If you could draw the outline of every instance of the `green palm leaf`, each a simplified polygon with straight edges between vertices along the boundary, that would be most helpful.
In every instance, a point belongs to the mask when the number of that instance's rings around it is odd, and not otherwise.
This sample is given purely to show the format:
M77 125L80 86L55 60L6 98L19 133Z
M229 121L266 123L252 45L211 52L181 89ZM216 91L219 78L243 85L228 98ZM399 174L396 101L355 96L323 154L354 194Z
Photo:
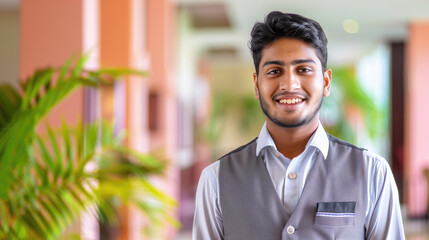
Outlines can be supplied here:
M88 55L78 59L73 68L70 68L74 58L69 59L61 69L48 68L36 71L23 85L24 95L21 96L17 90L6 86L0 86L0 183L0 223L0 239L56 239L85 211L96 207L101 219L111 221L114 214L112 199L116 199L126 204L134 204L155 221L167 216L166 210L174 206L176 202L158 190L147 180L148 174L161 174L166 164L151 156L132 151L121 146L122 134L114 135L114 125L103 123L79 124L73 128L64 123L58 132L47 125L47 136L36 135L35 129L40 120L59 102L78 86L96 86L109 81L122 74L144 74L138 70L110 69L86 72L83 68ZM97 166L88 168L91 164Z

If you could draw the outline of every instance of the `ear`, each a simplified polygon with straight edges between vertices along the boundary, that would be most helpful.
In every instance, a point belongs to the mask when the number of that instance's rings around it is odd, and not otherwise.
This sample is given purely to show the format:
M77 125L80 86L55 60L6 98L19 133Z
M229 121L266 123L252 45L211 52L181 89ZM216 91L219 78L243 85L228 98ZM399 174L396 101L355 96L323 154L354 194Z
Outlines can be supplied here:
M258 78L256 71L255 73L253 73L254 86L255 90L255 95L256 99L259 99L259 93Z
M330 95L330 91L332 76L332 70L330 69L326 69L324 72L324 88L323 95L324 97L328 97Z

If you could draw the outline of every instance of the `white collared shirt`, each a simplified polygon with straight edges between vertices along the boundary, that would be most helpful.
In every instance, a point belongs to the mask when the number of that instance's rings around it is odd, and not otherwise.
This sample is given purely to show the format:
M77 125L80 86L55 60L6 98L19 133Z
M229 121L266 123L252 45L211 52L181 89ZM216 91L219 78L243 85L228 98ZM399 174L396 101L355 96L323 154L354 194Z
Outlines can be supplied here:
M291 160L285 157L278 151L274 142L268 131L265 123L257 139L256 156L262 155L273 184L287 212L291 214L295 208L302 193L308 175L320 151L326 160L329 149L329 140L325 131L320 123L317 129L308 142L303 152ZM402 220L397 189L389 166L384 158L364 150L364 160L366 169L368 173L367 189L368 193L368 203L365 220L366 234L366 239L405 239L403 229ZM219 183L218 178L219 160L204 169L199 180L196 196L196 205L194 218L193 235L193 240L206 240L223 239L223 227L222 212L219 199Z

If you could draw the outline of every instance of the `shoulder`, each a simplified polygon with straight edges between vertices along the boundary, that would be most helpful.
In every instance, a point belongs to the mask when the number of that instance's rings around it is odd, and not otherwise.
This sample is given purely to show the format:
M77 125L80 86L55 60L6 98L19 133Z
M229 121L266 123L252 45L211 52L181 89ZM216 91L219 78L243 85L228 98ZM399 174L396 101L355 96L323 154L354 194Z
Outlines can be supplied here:
M358 150L366 150L363 148L361 148L354 145L341 139L335 137L331 135L327 134L329 141L334 144L348 148L350 148Z
M360 151L362 151L362 157L364 164L366 167L368 171L372 171L374 173L379 173L386 174L386 171L391 169L386 159L379 155L364 148L356 146L350 143L340 139L332 136L328 134L328 137L331 143L341 147L348 148Z
M211 185L216 185L219 169L219 161L215 161L217 162L214 162L209 165L202 170L200 178L200 182L202 182L202 181L211 183Z
M375 179L372 180L383 178L383 180L386 176L391 174L390 166L386 159L379 155L375 153L366 150L364 151L363 152L363 156L366 167L367 165L367 170L370 175Z
M386 159L379 155L373 152L366 150L363 152L364 158L368 161L370 161L379 165L383 165L384 167L388 167L388 163L387 163Z
M216 198L218 195L218 187L219 183L218 181L219 163L220 162L216 161L203 169L200 176L198 183L196 195L197 200L198 199L211 198Z

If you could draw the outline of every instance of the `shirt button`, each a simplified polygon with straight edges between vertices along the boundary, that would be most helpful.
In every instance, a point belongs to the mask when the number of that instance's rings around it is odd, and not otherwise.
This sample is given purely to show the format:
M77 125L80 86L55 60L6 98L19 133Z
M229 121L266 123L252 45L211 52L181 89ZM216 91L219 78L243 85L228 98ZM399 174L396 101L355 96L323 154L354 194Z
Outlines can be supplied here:
M288 178L292 180L295 180L297 178L297 174L293 172L291 172L288 174Z
M275 156L279 157L280 155L277 153L275 153Z
M293 234L295 232L295 228L292 226L288 226L287 229L287 233L289 234Z

